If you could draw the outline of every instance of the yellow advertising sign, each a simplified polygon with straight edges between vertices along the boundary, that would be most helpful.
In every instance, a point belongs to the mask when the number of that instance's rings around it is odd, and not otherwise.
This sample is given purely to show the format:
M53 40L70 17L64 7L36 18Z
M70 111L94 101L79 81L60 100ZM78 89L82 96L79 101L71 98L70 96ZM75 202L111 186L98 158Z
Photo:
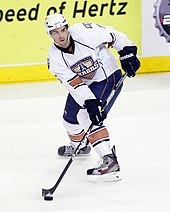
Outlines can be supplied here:
M1 36L0 43L0 67L28 66L29 65L45 64L49 47L52 42L47 35L44 28L44 22L47 15L56 12L56 11L66 16L69 21L70 25L79 22L94 22L105 25L110 25L122 32L126 33L131 40L139 47L139 55L141 48L141 0L136 1L130 0L75 0L71 1L55 0L45 0L47 1L39 0L40 1L34 0L33 1L27 0L22 1L16 0L1 0L0 11L0 32Z

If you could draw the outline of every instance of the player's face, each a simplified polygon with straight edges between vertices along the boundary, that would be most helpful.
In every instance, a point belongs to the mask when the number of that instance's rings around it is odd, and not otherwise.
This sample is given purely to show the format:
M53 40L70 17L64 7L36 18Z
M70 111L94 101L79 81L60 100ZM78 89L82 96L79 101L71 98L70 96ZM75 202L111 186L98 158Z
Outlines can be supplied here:
M67 48L69 46L70 40L69 42L69 37L68 28L64 26L59 28L58 28L51 31L50 34L56 44L57 43L60 47L64 48Z

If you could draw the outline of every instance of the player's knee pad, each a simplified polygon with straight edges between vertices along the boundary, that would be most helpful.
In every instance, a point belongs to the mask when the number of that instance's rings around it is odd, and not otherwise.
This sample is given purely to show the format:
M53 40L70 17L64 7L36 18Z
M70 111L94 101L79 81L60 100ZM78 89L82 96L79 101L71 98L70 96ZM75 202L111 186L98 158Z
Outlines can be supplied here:
M66 128L68 135L69 136L71 145L74 145L72 146L77 147L82 140L83 137L85 133L84 129L81 128L80 125L76 124L71 124L67 122L64 119L63 123L65 128ZM83 145L87 146L86 145L85 142Z
M63 119L63 124L65 128L68 133L68 134L73 135L75 135L81 133L82 129L83 130L79 124L72 124L68 122Z
M84 128L84 131L87 131L90 125L91 125L91 121L90 120L89 115L86 109L80 109L77 115L77 119L79 123L79 125L80 125L83 130Z

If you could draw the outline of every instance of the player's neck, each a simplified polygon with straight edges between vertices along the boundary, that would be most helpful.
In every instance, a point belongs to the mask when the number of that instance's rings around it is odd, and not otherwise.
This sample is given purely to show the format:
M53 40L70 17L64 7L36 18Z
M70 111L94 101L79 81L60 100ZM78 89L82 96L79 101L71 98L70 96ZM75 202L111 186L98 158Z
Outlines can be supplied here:
M75 46L74 41L70 35L70 40L69 38L70 41L68 47L64 48L63 48L59 46L55 43L54 44L55 46L63 52L66 53L74 54L74 52Z

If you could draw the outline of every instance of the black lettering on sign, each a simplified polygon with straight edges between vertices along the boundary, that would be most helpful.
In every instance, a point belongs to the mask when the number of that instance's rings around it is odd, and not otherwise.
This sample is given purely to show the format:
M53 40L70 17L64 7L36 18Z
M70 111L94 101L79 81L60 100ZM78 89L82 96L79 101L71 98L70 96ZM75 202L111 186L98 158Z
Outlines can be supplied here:
M76 1L75 2L75 3L73 11L73 18L75 18L79 15L80 17L84 17L87 15L91 16L89 17L103 16L108 15L108 14L112 16L115 15L124 15L126 14L126 10L125 9L128 3L129 2L116 2L116 0L110 0L110 3L101 3L101 5L98 1L98 4L94 4L88 5L90 4L88 1L84 1L82 5L80 7L80 2Z
M27 11L25 8L20 8L18 11L14 11L16 10L9 8L11 9L9 9L5 12L2 10L0 10L0 21L4 20L3 19L3 18L8 22L12 22L16 19L21 22L21 21L25 21L26 19L26 15L28 19L28 20L33 21L37 20L38 18L38 16L40 4L39 2L36 6L37 7L34 7Z
M87 4L87 1L84 1L84 5L83 8L79 9L78 8L78 0L77 2L76 0L73 14L73 18L75 18L77 13L82 13L82 17L85 17L85 13Z
M128 2L120 2L119 4L121 7L119 11L118 10L117 15L122 15L126 14L126 11L124 11L125 7L127 6Z

